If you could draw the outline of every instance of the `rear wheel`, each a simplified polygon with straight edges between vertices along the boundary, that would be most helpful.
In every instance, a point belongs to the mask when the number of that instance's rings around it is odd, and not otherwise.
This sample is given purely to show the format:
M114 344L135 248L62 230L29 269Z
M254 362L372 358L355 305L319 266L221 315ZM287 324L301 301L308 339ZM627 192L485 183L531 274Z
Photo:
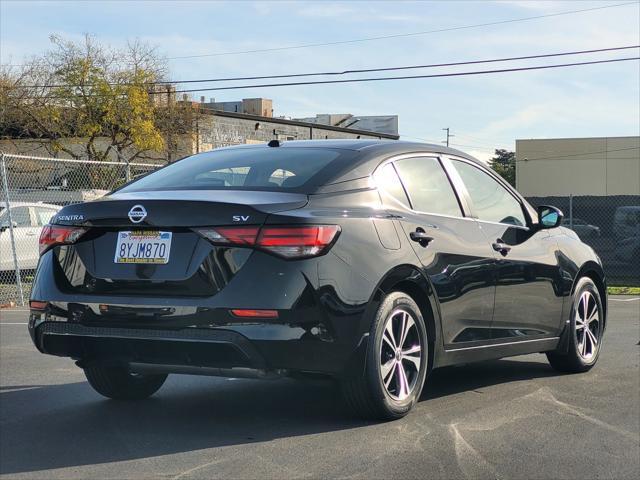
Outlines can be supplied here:
M593 281L587 277L583 277L577 283L573 299L570 324L568 352L564 353L552 352L547 353L548 360L554 369L564 372L576 373L588 371L597 361L601 347L604 324L604 314L599 292Z
M84 369L85 374L89 383L97 392L106 397L114 399L127 400L145 399L155 393L163 384L167 378L167 374L155 374L151 375L131 373L128 369L121 367L93 366Z
M380 306L370 332L365 371L361 377L348 379L343 382L343 390L347 404L359 415L367 418L384 419L392 419L401 418L409 412L420 396L424 383L428 366L428 339L424 321L420 311L413 299L402 292L393 292L386 297Z

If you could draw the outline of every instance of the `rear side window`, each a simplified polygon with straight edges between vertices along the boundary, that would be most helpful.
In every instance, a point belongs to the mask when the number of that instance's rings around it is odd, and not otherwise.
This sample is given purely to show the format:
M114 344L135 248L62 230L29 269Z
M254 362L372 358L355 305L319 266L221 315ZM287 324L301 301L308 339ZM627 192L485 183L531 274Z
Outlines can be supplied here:
M35 207L36 217L38 221L38 225L42 226L48 224L53 216L58 212L52 209L39 207Z
M122 188L119 192L131 192L153 190L222 189L299 190L306 185L318 185L324 173L331 169L334 162L340 155L340 151L329 149L281 147L277 148L234 149L215 151L186 158L148 175Z
M432 157L417 157L396 161L395 165L409 196L413 209L418 211L460 217L462 213L456 196L450 182L438 160Z
M394 167L391 163L388 163L381 168L380 168L374 173L373 177L377 187L383 192L387 194L394 201L398 202L407 208L409 208L408 200L402 184ZM384 197L383 198L384 203L388 203Z

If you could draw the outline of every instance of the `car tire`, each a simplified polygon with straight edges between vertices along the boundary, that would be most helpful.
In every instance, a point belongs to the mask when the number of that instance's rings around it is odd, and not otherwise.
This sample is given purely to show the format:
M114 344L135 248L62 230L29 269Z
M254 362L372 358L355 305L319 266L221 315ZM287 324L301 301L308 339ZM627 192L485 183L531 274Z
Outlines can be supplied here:
M588 371L595 365L601 350L605 319L600 294L594 282L589 277L581 277L577 283L573 297L568 335L568 350L564 352L548 352L547 357L552 367L560 372L571 373L579 373Z
M124 367L108 366L91 366L84 369L85 375L90 385L100 394L109 398L121 400L135 400L147 398L155 393L163 384L167 378L167 374L134 374Z
M370 330L364 371L361 376L345 379L342 383L342 389L346 402L354 413L363 418L383 420L397 419L406 415L418 400L422 391L429 366L429 339L422 314L414 300L403 292L392 292L384 298L377 311Z

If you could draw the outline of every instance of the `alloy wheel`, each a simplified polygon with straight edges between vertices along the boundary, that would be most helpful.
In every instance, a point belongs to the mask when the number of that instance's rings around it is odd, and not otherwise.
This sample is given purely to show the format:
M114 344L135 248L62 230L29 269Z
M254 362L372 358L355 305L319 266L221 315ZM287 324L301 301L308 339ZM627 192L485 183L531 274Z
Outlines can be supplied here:
M380 373L382 381L387 392L394 400L403 401L412 393L418 381L425 350L415 319L411 313L402 309L397 309L392 312L386 320L380 348Z
M575 311L575 330L577 349L580 356L587 362L591 361L597 352L599 347L601 330L599 309L597 301L593 294L588 291L584 291L580 297L579 303Z

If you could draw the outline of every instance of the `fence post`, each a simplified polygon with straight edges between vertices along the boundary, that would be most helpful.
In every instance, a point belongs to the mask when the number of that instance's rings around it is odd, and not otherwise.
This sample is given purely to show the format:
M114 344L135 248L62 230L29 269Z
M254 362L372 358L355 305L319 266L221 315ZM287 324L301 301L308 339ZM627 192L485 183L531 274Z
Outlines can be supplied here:
M573 229L573 196L571 193L569 196L569 227L572 231Z
M7 175L5 154L3 152L0 156L0 172L2 179L2 187L5 198L5 203L7 211L7 216L13 260L15 269L15 277L20 299L21 306L25 305L21 278L21 274L18 262L15 238L14 231L13 220L11 215L11 211L9 199L8 176Z

